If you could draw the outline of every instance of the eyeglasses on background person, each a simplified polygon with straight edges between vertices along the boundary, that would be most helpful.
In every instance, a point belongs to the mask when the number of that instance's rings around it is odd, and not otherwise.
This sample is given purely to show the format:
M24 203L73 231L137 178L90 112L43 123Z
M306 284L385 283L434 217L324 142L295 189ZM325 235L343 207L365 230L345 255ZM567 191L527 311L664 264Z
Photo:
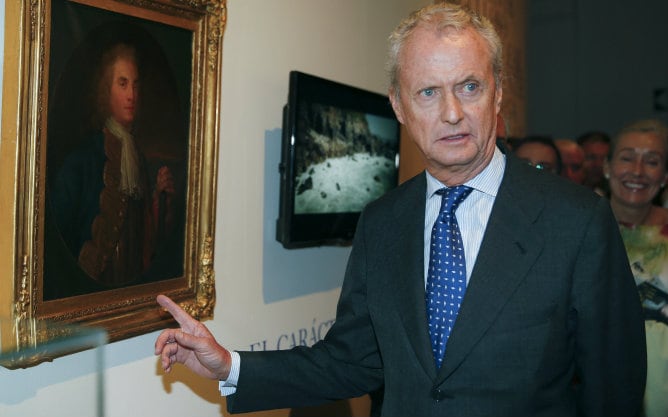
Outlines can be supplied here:
M539 170L544 170L556 173L556 168L552 163L539 161L541 162L534 162L530 160L522 158L522 160L528 164L528 165L533 167Z
M537 169L551 172L556 174L560 174L562 161L558 150L552 138L547 136L528 136L517 142L513 149L513 153L519 158Z

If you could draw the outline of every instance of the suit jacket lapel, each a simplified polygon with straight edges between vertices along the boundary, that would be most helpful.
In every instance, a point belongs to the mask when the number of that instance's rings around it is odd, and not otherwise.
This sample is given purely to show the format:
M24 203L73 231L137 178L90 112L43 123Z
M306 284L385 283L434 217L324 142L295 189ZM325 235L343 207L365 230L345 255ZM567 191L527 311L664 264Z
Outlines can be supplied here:
M402 241L397 243L401 249L398 254L405 261L399 263L400 270L391 274L397 281L394 302L406 333L413 347L418 361L430 377L435 378L436 373L427 326L425 301L423 240L426 182L424 173L414 179L407 189L406 196L402 203L395 206L395 212L397 235L402 237Z
M438 375L438 382L442 381L455 370L491 325L517 286L521 283L535 259L542 250L544 244L543 239L532 230L532 225L542 209L541 191L526 183L519 171L518 161L509 155L504 178L495 201L471 278L454 327L448 341L444 363Z

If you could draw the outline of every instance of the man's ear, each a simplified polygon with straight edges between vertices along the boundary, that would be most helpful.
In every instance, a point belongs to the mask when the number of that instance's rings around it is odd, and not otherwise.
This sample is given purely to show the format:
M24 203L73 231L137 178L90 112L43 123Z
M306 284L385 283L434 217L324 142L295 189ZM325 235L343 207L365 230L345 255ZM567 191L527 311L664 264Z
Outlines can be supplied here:
M402 124L404 124L404 117L400 101L397 93L394 88L390 88L388 96L392 106L394 112L398 120Z

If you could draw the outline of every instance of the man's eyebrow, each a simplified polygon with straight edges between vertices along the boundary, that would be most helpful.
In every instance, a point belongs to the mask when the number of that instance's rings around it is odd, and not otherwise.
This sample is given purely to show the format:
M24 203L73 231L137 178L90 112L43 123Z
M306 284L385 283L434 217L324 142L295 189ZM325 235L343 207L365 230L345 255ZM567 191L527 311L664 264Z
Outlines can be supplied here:
M470 75L463 78L462 81L458 82L457 85L466 84L471 82L475 82L479 84L483 84L484 82L484 80L479 77L472 75Z

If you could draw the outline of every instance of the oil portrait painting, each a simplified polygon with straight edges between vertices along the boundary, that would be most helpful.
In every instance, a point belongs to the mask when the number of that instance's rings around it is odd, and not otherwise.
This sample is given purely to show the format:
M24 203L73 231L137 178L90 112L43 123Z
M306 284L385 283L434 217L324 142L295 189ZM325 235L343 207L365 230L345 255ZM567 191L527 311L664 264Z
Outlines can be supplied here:
M183 274L185 188L187 172L191 37L188 31L77 4L54 2L52 10L51 55L48 126L44 287L44 299L48 300L178 277ZM82 22L71 26L72 21Z

